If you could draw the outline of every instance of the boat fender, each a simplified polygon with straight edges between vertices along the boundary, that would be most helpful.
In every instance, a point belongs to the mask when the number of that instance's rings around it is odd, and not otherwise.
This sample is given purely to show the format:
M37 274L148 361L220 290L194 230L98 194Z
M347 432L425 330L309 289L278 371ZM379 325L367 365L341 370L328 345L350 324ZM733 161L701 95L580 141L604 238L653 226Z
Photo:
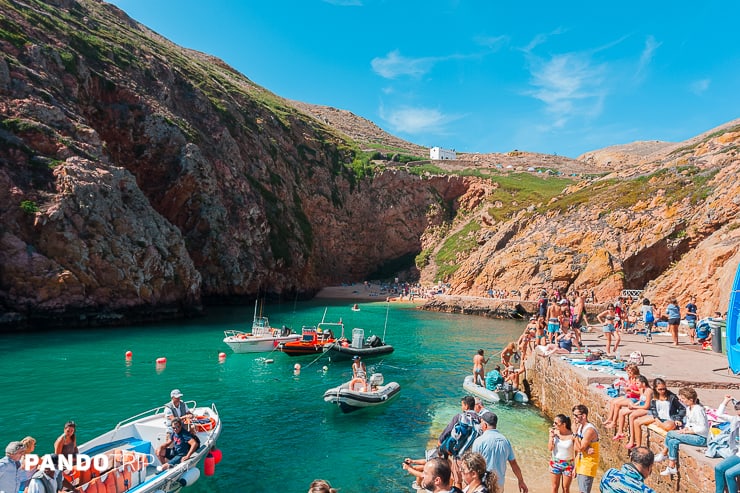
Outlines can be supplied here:
M205 476L213 476L215 473L215 458L211 452L209 452L206 457L204 461L204 465L203 469Z
M350 390L355 391L367 392L367 386L365 380L361 378L355 378L350 382L349 386ZM356 385L359 384L359 387Z
M200 470L196 467L194 467L189 469L178 479L178 483L184 487L186 486L190 486L196 482L200 476Z
M221 450L219 449L214 448L211 450L211 454L213 455L215 463L216 464L220 463L222 459L223 455Z

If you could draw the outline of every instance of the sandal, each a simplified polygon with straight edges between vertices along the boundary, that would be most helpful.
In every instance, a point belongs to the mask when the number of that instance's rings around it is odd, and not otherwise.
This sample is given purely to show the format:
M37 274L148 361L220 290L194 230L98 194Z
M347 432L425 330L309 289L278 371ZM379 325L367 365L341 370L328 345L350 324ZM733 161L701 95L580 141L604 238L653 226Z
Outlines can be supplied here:
M628 450L630 450L636 447L636 445L631 443L627 443L629 444L625 444L625 448Z
M622 433L617 433L619 434L614 435L613 440L617 441L625 438L625 435Z

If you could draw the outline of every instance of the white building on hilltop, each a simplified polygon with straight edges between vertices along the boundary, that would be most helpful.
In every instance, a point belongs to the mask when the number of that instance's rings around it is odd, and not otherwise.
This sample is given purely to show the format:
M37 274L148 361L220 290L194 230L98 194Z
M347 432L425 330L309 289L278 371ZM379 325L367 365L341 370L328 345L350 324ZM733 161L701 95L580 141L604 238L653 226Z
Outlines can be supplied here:
M430 150L430 160L456 160L456 154L455 150L451 150L445 149L438 147L431 147Z

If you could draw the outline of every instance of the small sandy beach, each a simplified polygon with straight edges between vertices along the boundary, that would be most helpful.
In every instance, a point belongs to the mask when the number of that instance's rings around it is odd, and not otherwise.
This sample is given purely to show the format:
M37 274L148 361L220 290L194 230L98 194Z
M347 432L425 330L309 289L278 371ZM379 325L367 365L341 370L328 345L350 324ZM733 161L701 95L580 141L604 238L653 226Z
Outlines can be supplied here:
M324 287L316 294L315 298L349 300L358 302L365 301L385 301L389 299L392 301L415 302L422 303L427 299L417 296L412 299L408 297L400 297L395 293L390 293L383 289L381 285L375 284L354 283L350 285L332 286Z

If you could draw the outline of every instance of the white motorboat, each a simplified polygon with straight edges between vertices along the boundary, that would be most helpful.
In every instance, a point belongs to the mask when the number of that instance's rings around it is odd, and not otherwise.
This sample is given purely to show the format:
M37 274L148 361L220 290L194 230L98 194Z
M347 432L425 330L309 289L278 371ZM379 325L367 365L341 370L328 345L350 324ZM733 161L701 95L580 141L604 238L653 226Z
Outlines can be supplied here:
M236 353L268 352L277 348L281 343L298 340L302 337L300 334L293 333L290 329L284 326L281 328L274 328L270 326L267 316L257 316L257 302L255 302L255 311L252 325L251 332L246 332L238 330L228 330L224 331L225 338L222 340Z
M396 382L390 382L387 384L383 384L383 375L375 372L366 383L365 379L356 378L337 387L329 389L324 393L324 401L330 403L338 405L342 412L347 413L361 409L385 404L400 392L400 385Z
M188 460L162 471L156 453L158 447L166 440L167 426L164 414L164 406L144 412L120 422L111 430L79 446L78 466L70 471L68 477L79 490L84 492L95 491L100 492L113 491L143 493L174 492L193 484L200 476L198 465L212 451L223 427L215 403L208 407L198 407L195 402L187 402L194 416L188 426L201 445ZM107 468L103 469L92 466L86 469L80 466L79 457L84 455L91 458L91 464L106 464ZM216 466L212 462L205 465L206 471ZM97 460L103 456L108 457L106 461ZM215 461L212 455L208 461Z
M502 386L497 387L495 390L490 390L473 382L473 375L467 375L464 380L463 385L464 390L465 390L471 394L479 397L486 402L496 403L502 401L506 402L515 401L513 402L527 403L529 400L525 392L519 391L515 391Z

